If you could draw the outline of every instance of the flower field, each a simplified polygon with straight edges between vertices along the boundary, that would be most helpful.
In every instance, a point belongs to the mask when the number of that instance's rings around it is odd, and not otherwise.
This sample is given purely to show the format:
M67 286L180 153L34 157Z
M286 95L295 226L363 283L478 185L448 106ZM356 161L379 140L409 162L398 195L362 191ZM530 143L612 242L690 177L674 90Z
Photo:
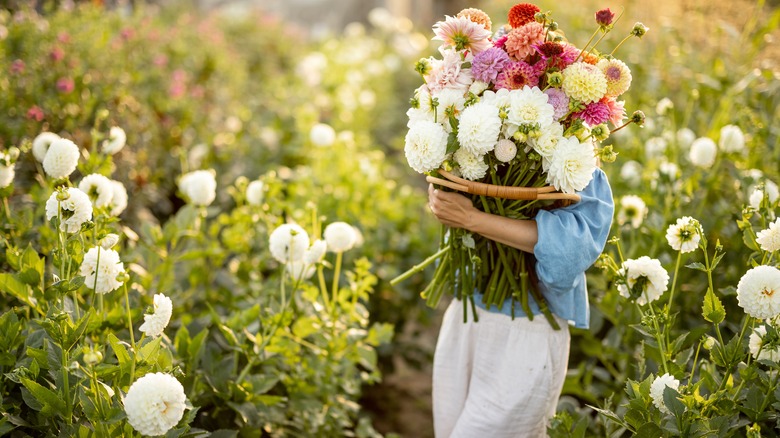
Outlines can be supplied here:
M0 10L0 394L0 436L170 436L431 436L430 424L411 424L369 402L387 396L378 385L401 362L425 371L433 346L424 334L434 330L438 311L427 308L419 293L432 281L433 265L392 287L389 281L437 251L439 227L427 212L424 178L408 167L404 149L409 102L421 80L414 63L436 53L429 28L416 30L411 22L375 9L364 24L352 23L337 35L314 40L302 28L255 12L239 19L146 4L130 12L79 4L42 14L23 6ZM618 153L616 162L604 165L615 199L615 215L606 251L589 273L590 329L573 329L569 373L549 434L555 437L620 436L777 436L780 419L780 190L780 58L772 45L780 27L780 10L762 2L737 2L728 6L680 5L668 15L646 16L642 7L628 4L605 44L615 47L640 19L650 29L645 37L623 44L617 53L634 78L624 100L645 113L644 127L629 126L603 141ZM569 9L539 1L572 42L584 43L597 28L592 13L610 5L577 3ZM503 1L472 5L500 18L514 3Z

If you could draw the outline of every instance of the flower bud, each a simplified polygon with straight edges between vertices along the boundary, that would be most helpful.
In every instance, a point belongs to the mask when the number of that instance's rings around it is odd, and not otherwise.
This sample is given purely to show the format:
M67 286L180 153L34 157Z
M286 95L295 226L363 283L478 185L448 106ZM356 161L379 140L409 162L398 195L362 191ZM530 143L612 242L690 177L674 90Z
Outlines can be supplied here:
M534 15L534 20L539 23L544 23L546 19L546 15L544 13L540 12L536 12Z
M603 123L596 126L591 129L591 133L596 140L600 142L605 140L610 136L610 131L606 124ZM611 151L611 146L608 146L610 149Z
M420 58L415 65L415 71L422 75L427 75L430 71L431 67L430 62L428 58Z
M645 35L649 28L644 25L644 24L640 22L636 22L631 32L631 34L640 38Z
M63 202L69 199L70 198L70 194L67 189L66 187L59 187L58 190L56 198L59 202Z
M558 23L553 21L553 23L552 21L548 27L550 31L556 31L558 28Z
M417 109L421 108L420 107L420 102L418 98L414 97L413 97L409 99L410 107Z
M20 154L20 149L14 146L8 149L8 155L11 161L11 162L15 162L18 158Z
M646 118L643 112L638 110L632 114L630 121L640 126L643 126L645 122Z
M518 142L523 143L527 141L528 140L528 136L524 133L518 130L518 131L513 134L513 138Z
M116 234L111 233L100 239L99 243L102 248L107 250L110 249L117 244L119 240L119 236Z
M88 350L90 351L85 352L83 356L84 363L89 366L93 366L101 362L103 358L102 352L93 350Z
M236 188L240 191L244 191L249 182L248 178L247 178L243 175L236 178L235 183Z
M126 271L121 271L116 277L116 281L123 283L127 282L130 278Z
M715 345L715 339L711 336L707 336L702 345L706 350L711 350Z
M100 109L96 114L96 119L97 121L101 121L107 119L109 116L109 112L108 110L104 108L105 109Z
M558 88L560 88L562 84L563 80L563 76L561 72L557 71L557 72L548 73L547 75L548 83L551 87Z
M559 35L556 35L553 39L554 42L563 42L564 40L563 36Z
M599 150L599 159L604 163L611 163L615 161L617 157L617 153L613 149L612 145L609 145Z
M596 12L595 17L597 23L603 30L612 24L615 14L611 12L612 11L608 8Z

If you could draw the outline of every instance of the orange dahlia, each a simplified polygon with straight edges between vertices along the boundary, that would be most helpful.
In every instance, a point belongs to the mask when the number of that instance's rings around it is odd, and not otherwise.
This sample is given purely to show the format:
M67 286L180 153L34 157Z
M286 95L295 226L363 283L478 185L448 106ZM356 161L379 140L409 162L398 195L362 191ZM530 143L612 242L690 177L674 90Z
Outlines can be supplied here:
M475 8L468 8L459 12L456 16L460 18L465 17L471 21L475 23L482 24L486 30L491 31L492 23L490 17L483 11L479 9Z
M535 5L528 3L520 3L511 8L508 14L508 19L509 23L513 28L517 28L531 22L535 22L535 13L540 12L540 8Z

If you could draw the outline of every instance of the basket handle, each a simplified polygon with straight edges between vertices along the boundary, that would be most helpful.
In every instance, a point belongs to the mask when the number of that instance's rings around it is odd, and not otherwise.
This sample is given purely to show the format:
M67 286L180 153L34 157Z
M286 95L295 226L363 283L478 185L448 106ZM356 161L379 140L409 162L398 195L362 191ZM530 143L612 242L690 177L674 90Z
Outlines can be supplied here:
M438 173L447 180L431 176L427 176L426 181L459 191L471 194L517 200L566 200L578 202L582 199L579 195L556 192L554 187L548 186L536 188L532 187L519 187L501 186L466 180L458 177L444 170L439 169Z

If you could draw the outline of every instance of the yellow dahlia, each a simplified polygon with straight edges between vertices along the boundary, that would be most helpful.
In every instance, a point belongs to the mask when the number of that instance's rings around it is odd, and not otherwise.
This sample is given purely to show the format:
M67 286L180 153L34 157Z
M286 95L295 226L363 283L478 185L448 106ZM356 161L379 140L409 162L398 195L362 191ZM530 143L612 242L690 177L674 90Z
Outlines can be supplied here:
M482 24L486 30L491 31L492 27L492 23L490 17L483 11L479 9L475 8L468 8L459 12L457 15L458 18L462 18L464 17L475 23Z
M607 80L604 74L598 67L582 62L578 62L568 66L563 72L563 76L562 89L569 97L586 104L598 101L605 96L607 89Z
M632 77L630 70L626 64L620 60L616 59L606 60L608 59L603 59L596 65L603 73L607 81L607 86L606 97L618 97L627 91L631 85Z

